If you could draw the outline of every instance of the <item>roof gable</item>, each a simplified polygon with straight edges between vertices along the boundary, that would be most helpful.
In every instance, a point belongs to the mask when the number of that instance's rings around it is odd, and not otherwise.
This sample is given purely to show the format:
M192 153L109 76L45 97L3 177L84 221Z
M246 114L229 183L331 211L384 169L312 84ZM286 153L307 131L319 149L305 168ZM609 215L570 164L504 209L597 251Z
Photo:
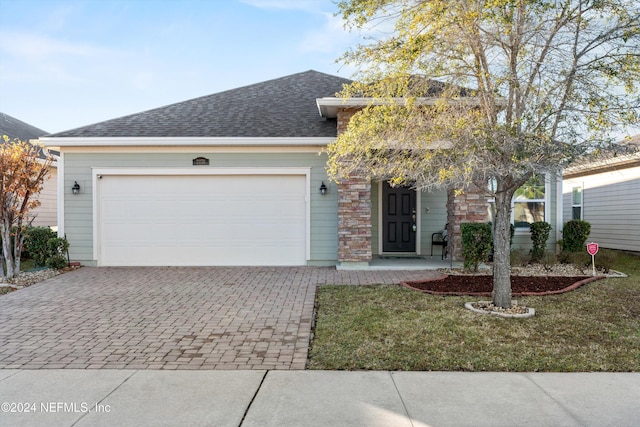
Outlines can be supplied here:
M323 118L317 113L316 98L333 96L351 80L310 70L300 73L189 100L139 113L49 135L51 138L60 137L97 138L106 137L336 137L336 121Z

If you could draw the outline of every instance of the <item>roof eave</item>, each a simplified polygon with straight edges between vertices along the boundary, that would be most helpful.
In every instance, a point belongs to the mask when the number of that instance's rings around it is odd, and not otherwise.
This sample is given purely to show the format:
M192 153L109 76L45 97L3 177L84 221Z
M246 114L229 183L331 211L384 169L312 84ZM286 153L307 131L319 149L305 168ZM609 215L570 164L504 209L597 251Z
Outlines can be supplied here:
M396 104L403 105L407 100L403 98L372 98L368 97L358 98L347 98L325 97L316 99L316 103L321 116L327 118L336 118L339 109L358 108L364 108L371 105L387 105ZM440 97L421 97L414 100L417 105L435 105L443 99ZM476 97L466 97L453 100L446 100L449 102L461 103L473 106L479 106L481 101Z
M324 146L334 141L334 137L41 137L40 141L47 147L85 147L116 146L173 146L177 147L198 146L252 146L256 147L265 146L277 147L304 146Z

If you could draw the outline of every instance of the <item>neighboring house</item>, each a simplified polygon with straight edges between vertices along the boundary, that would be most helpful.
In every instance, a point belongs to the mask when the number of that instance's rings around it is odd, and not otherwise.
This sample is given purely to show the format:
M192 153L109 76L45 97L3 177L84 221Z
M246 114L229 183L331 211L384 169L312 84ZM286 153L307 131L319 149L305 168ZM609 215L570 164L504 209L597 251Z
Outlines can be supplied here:
M589 240L598 243L602 248L607 248L640 252L640 134L628 140L621 142L620 146L627 149L609 154L597 161L580 164L565 170L563 174L563 216L564 222L574 219L581 219L591 223L591 232Z
M487 199L470 193L457 198L445 191L420 192L355 177L339 184L329 182L325 169L327 157L322 150L346 128L349 118L369 101L352 99L347 102L335 96L349 80L313 71L307 71L43 137L46 146L60 147L59 176L59 232L69 238L71 258L87 265L321 265L364 266L375 256L429 256L432 234L450 223L455 235L461 221L487 221ZM557 224L556 184L546 183L543 200L532 201L550 223ZM516 239L528 240L529 232L519 230ZM77 195L71 191L76 182L80 188Z
M31 225L36 226L52 227L54 230L57 225L57 164L54 162L48 175L44 183L42 191L37 197L42 204L31 212L31 216L36 215ZM6 114L0 112L0 136L7 135L12 142L16 137L22 141L33 141L49 133L45 131L28 124ZM56 157L58 153L55 151L51 153ZM44 154L40 155L44 160Z

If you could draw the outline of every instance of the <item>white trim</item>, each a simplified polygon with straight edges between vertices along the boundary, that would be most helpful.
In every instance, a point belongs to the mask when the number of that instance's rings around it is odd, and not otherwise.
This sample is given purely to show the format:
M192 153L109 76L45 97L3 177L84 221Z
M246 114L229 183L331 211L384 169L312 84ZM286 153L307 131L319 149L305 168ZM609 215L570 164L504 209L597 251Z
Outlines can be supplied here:
M562 239L563 217L563 185L562 174L559 174L556 179L556 228L555 232L556 238L556 242Z
M383 191L384 181L378 181L378 255L421 255L421 191L416 190L416 225L415 252L383 252Z
M334 141L334 137L42 137L41 140L46 147L77 147L106 146L173 146L177 147L184 146L275 146L279 147L286 146L303 146L326 145Z
M155 154L160 153L166 154L181 153L214 154L240 153L244 154L267 153L282 153L286 154L295 153L310 153L317 154L322 153L325 147L320 145L310 145L308 146L207 146L107 146L69 146L61 148L61 152L70 153L140 153L151 153Z
M93 259L99 263L98 226L98 207L97 203L99 198L97 181L104 175L132 176L175 175L186 176L227 175L304 175L306 182L305 206L306 212L305 252L306 261L311 260L311 209L310 205L311 195L311 168L292 167L274 168L267 167L263 168L204 168L200 169L188 168L162 168L154 167L144 168L138 167L130 168L124 167L112 168L92 168L93 197L92 204L93 238Z
M384 181L378 181L378 255L384 255L383 248L383 214L382 216L383 208L383 189Z
M422 210L421 203L421 199L422 191L416 190L416 224L417 228L416 233L416 255L421 255L421 214Z
M58 237L64 238L65 230L65 224L64 207L65 203L64 180L65 176L64 159L64 153L61 152L59 157L57 161L58 166L57 181L57 229Z
M546 173L544 174L545 190L545 195L544 199L528 199L516 200L514 195L511 201L511 219L510 217L511 224L515 224L515 219L514 215L515 213L514 206L517 202L521 203L526 202L542 202L545 204L544 208L545 222L549 223L551 208L551 203L550 182L551 178L550 174ZM516 227L513 235L530 235L531 233L529 229L522 227Z
M580 206L580 218L576 218L579 220L583 220L584 214L584 181L582 181L571 185L571 191L570 195L571 205L571 218L573 221L573 211L576 207ZM580 189L580 203L575 205L574 198L574 190L578 188Z

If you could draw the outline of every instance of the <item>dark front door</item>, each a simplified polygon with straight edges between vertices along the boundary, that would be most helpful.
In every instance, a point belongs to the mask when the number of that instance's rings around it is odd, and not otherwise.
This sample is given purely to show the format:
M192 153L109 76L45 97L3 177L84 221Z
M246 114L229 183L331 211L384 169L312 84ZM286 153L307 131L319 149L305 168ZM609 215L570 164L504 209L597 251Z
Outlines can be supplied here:
M416 252L416 191L406 187L391 187L386 181L383 185L383 222L383 252Z

